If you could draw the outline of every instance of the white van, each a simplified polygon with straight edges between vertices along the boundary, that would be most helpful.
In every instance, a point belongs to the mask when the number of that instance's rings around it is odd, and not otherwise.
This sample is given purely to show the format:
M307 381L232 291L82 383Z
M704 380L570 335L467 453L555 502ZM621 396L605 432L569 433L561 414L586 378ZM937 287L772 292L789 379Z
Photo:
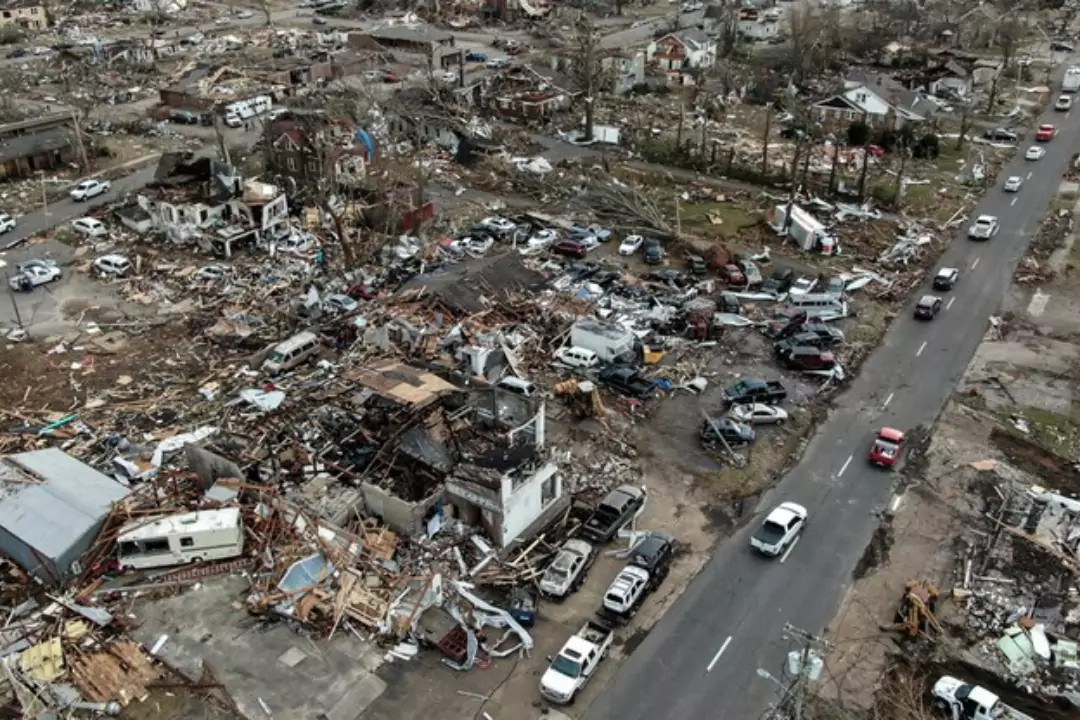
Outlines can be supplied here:
M496 387L524 397L533 397L538 391L537 387L532 382L513 376L504 376L496 383Z
M556 359L562 363L571 367L582 368L592 368L597 366L600 362L598 354L590 349L578 347L562 347L556 353Z
M151 568L232 558L243 555L244 531L241 514L237 507L186 513L153 519L141 519L125 525L117 536L119 565L126 568Z
M808 293L789 297L788 306L794 310L801 310L806 312L808 317L846 317L848 313L847 303L831 294L821 293Z
M320 346L318 338L314 333L305 331L293 336L274 347L270 352L262 365L262 369L270 374L289 370L299 365L317 353Z

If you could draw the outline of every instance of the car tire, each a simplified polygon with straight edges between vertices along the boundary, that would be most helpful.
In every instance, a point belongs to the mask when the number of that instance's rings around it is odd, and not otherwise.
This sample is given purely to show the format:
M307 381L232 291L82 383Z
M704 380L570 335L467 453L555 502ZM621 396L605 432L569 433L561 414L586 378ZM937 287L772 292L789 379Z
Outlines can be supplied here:
M786 422L786 418L778 418L775 423L778 426L783 426Z

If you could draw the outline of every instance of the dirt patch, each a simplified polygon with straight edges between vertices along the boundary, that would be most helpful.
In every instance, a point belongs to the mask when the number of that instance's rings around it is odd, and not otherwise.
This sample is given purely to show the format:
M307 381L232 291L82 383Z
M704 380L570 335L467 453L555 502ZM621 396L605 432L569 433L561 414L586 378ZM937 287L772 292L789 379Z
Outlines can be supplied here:
M1009 462L1024 471L1047 480L1050 485L1060 492L1080 492L1080 479L1072 467L1072 462L1053 453L1017 431L995 426L990 435L991 442L1008 458Z
M651 631L651 627L640 627L627 637L619 636L614 640L614 645L621 648L624 655L629 656L635 652L648 636Z
M882 520L860 558L853 571L853 579L858 580L863 579L872 571L884 565L888 562L890 552L894 542L894 537L891 516L884 516Z

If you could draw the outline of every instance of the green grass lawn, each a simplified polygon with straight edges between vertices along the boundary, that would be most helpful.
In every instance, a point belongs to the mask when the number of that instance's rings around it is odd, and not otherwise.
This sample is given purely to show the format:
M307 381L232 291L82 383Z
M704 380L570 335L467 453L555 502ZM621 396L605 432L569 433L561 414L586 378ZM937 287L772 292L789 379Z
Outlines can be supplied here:
M719 234L732 238L740 229L758 224L759 215L731 202L713 202L680 205L680 215L683 232L702 235ZM718 217L723 221L717 225L710 220L710 216ZM674 222L674 209L672 209L672 219Z
M1026 407L1017 410L1000 412L999 420L1008 432L1026 437L1047 450L1065 459L1074 459L1080 456L1080 411L1076 410L1066 414L1030 407ZM1026 434L1016 428L1010 420L1011 415L1025 420L1030 431Z

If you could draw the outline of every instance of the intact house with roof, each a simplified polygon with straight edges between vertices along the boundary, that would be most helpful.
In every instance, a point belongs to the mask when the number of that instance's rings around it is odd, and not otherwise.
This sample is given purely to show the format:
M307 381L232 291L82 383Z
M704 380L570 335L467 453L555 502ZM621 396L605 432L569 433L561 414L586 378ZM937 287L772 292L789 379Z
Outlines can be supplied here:
M691 82L690 70L711 68L716 63L717 47L716 41L700 29L693 28L669 34L653 41L648 46L646 52L647 61L654 64L668 76L669 83L684 84Z
M28 573L47 585L56 586L83 572L80 560L92 545L114 506L130 493L127 487L56 448L39 450L0 457L0 550Z
M842 129L856 121L864 121L871 127L897 130L907 123L921 123L925 119L923 115L890 102L869 86L860 83L848 88L837 94L814 103L811 107L811 112L817 122L834 129Z

